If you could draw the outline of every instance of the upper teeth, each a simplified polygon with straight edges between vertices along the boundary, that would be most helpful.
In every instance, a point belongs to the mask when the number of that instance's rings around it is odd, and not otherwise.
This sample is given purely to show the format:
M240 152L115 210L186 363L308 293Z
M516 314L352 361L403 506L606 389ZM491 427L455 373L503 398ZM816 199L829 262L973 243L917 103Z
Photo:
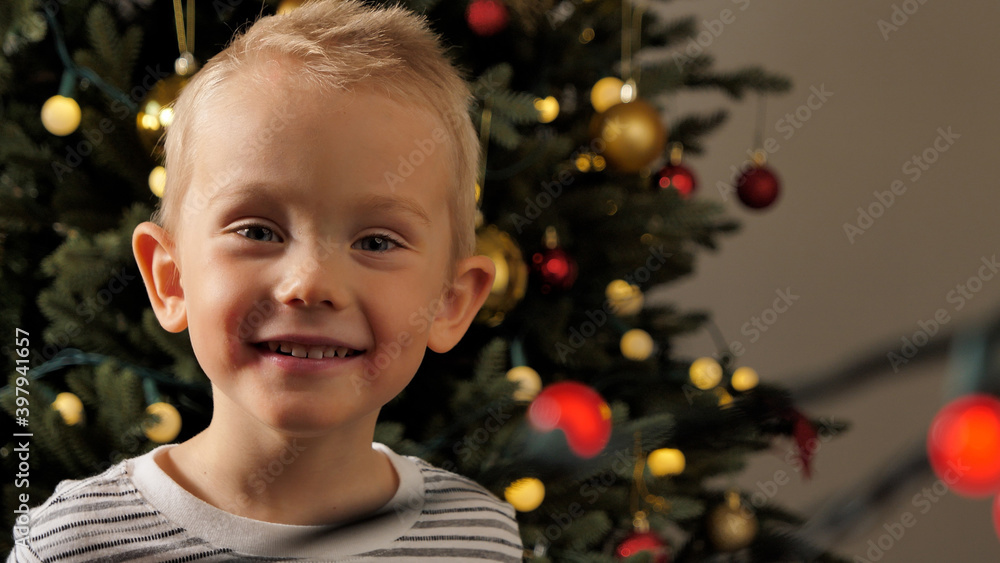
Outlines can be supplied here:
M298 343L271 341L266 344L272 352L279 350L282 352L289 353L295 357L316 359L347 356L349 352L355 351L347 347L325 346L309 346Z

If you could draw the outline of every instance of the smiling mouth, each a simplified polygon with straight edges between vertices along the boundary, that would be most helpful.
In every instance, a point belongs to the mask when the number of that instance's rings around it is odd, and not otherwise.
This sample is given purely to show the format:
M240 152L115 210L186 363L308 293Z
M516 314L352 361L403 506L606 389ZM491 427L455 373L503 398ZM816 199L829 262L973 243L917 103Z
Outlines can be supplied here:
M260 342L255 346L261 350L270 351L282 355L300 358L314 359L333 358L343 358L363 354L365 350L356 350L345 347L327 346L312 346L292 342L276 341Z

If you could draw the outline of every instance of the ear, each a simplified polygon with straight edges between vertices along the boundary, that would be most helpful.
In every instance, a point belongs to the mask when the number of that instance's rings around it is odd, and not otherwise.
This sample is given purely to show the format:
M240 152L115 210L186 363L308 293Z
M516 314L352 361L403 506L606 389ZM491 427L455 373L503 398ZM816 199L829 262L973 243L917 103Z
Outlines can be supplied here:
M441 309L432 322L429 331L428 347L435 352L444 353L451 349L461 340L490 293L495 276L495 265L488 256L476 255L459 261L456 268L456 276L452 286L445 292Z
M186 312L183 289L180 282L180 272L173 240L169 233L154 223L142 222L134 229L132 240L132 248L144 282L154 312L162 327L169 332L176 333L187 328Z

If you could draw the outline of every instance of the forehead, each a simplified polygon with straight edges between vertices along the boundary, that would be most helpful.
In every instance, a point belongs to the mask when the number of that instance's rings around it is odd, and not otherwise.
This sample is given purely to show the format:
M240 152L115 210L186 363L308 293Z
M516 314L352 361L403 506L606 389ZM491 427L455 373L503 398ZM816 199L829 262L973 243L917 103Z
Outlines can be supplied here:
M266 68L264 76L236 76L220 85L214 100L203 105L193 131L196 138L191 189L201 192L196 199L205 202L231 198L229 192L246 192L247 197L262 194L261 185L279 190L283 197L300 198L305 205L314 202L330 187L347 186L358 196L358 204L375 211L405 208L392 202L392 198L421 204L428 214L446 220L449 198L454 197L454 172L452 147L443 123L430 111L393 98L368 85L359 85L347 91L326 92L308 86L282 69Z

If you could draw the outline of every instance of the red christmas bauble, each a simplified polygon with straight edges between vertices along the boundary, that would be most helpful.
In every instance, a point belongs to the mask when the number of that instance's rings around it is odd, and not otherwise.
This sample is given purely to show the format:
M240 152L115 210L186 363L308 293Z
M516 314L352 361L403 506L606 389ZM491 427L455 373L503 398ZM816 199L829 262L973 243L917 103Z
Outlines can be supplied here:
M508 14L506 6L498 0L474 0L467 5L466 17L469 27L477 34L481 36L491 36L503 30L508 22Z
M655 180L656 186L662 189L674 188L682 197L688 197L697 187L697 181L692 171L681 164L675 165L669 164L660 169L655 176Z
M780 191L780 184L776 175L768 166L756 165L740 175L736 182L736 188L739 199L747 206L754 209L761 209L770 206L778 198Z
M620 559L625 559L642 552L649 552L654 555L653 560L656 563L669 563L670 559L669 552L669 545L652 532L640 532L636 531L629 535L616 549L616 556Z
M552 384L543 389L534 400L528 410L527 417L532 427L541 432L546 432L558 429L563 431L570 449L580 458L592 458L602 451L610 439L611 431L611 409L601 395L591 388L581 383L572 381L565 381Z
M1000 492L1000 399L987 394L971 394L953 401L941 409L932 421L928 434L927 443L929 460L936 474L954 491L964 496L981 497Z
M541 292L547 293L553 289L566 290L573 286L578 273L576 263L562 248L551 248L536 253L532 256L531 263L532 268L542 280Z

